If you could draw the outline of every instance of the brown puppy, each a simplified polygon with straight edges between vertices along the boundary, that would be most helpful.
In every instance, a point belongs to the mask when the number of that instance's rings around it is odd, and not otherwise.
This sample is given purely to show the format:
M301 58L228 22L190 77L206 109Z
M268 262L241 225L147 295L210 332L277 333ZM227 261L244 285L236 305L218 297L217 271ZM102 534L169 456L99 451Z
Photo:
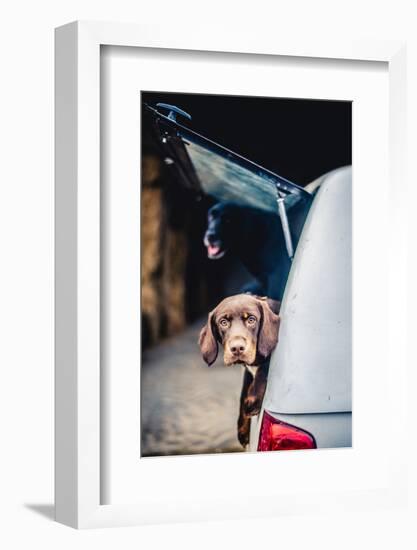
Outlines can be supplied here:
M212 365L218 356L218 344L222 343L224 350L224 362L226 366L237 364L243 365L245 369L240 402L240 410L238 422L238 439L244 447L249 443L250 417L259 414L265 390L269 365L269 356L277 343L280 318L278 314L280 302L247 294L240 294L225 299L209 314L207 323L200 332L199 343L203 357L208 365Z

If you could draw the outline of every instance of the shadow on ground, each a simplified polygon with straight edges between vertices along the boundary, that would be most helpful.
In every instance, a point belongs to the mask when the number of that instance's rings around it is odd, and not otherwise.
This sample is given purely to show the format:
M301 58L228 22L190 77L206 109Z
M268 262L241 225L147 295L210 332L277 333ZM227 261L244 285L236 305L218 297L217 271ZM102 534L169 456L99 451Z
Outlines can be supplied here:
M55 519L55 508L53 504L28 504L28 503L23 506L28 509L50 520L54 521Z

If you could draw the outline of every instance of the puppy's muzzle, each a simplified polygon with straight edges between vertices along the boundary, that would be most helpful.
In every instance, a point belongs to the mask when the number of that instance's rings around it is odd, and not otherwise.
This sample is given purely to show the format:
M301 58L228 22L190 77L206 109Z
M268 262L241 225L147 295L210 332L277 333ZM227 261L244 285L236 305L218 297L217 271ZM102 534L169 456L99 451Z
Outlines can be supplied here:
M248 349L248 345L246 339L242 337L235 337L228 342L228 346L229 352L231 356L235 362L239 361L243 361L243 360Z

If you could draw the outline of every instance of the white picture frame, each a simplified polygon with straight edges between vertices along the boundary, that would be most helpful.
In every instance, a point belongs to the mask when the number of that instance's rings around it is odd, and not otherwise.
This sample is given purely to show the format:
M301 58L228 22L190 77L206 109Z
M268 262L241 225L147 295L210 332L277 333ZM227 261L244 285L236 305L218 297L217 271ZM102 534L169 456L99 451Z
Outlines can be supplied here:
M404 179L403 173L405 142L405 44L396 41L374 40L358 42L342 41L327 43L323 40L291 40L283 33L277 37L231 32L214 34L208 29L197 29L193 32L179 33L176 29L107 23L74 22L56 29L56 423L56 520L77 528L129 525L135 524L275 514L322 509L383 505L388 506L396 505L404 499L406 481L401 466L403 458L399 449L389 450L389 474L384 488L364 490L353 495L342 491L336 495L309 493L287 495L285 502L271 503L265 510L245 511L231 494L225 503L209 501L191 514L192 505L180 505L173 495L167 494L163 507L149 496L149 505L146 509L134 504L101 504L101 447L100 351L100 49L102 45L262 55L342 60L377 61L388 63L389 79L389 120L390 190L399 190ZM405 242L405 222L401 215L404 193L398 192L392 200L392 232L395 243ZM399 358L393 383L397 385L399 400L405 383L405 345L399 330L397 337ZM400 247L390 249L390 261L395 277L403 277L405 272L404 250ZM405 317L405 298L402 294L398 299L389 301L390 314L400 318ZM399 423L406 413L401 405L394 413Z

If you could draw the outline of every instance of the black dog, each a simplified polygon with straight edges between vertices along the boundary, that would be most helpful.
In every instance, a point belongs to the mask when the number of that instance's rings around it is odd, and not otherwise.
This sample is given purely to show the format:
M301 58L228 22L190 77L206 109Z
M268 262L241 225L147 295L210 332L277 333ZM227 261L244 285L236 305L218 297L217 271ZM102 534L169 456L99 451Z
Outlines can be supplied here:
M229 252L235 255L258 281L257 285L243 288L241 292L250 292L261 296L265 295L276 300L282 300L284 290L291 264L286 248L281 222L278 215L254 208L239 206L231 203L224 202L215 205L208 210L208 226L204 237L204 241L209 259L219 259ZM305 217L305 206L293 208L289 213L289 221L294 247L297 243Z

